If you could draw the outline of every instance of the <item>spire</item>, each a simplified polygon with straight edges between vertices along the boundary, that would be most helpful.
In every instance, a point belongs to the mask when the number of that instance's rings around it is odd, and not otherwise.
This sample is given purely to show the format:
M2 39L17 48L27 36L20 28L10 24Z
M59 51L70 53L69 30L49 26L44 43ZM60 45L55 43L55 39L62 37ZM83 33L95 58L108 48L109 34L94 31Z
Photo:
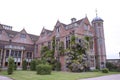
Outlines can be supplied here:
M97 8L95 11L96 13L96 18L98 16L97 12Z
M87 17L87 13L86 12L85 17Z
M92 22L97 21L102 21L103 23L103 18L102 20L99 16L98 18L98 12L96 8L95 13L96 11L96 16L92 21Z

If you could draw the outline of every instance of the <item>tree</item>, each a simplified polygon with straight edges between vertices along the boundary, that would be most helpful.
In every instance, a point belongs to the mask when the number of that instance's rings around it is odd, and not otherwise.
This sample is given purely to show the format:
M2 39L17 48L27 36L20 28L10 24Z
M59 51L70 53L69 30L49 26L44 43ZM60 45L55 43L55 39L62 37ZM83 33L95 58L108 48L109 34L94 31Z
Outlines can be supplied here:
M77 36L76 38L73 34L73 36L71 36L70 45L70 50L69 48L67 53L68 57L67 62L67 67L73 72L77 72L85 70L86 67L88 66L87 61L87 52L86 54L87 46L86 47L87 42L86 44L84 40L79 41L81 42L76 42ZM87 39L88 41L88 38Z
M36 69L36 60L35 59L31 61L30 64L30 70L35 71Z
M41 50L41 60L45 62L46 63L48 63L53 66L53 70L54 68L55 63L54 54L54 50L50 50L47 46L43 46Z
M23 60L22 64L22 68L23 70L27 70L27 61L25 60Z
M14 66L14 59L11 57L9 57L8 60L8 67L7 71L9 75L13 74Z

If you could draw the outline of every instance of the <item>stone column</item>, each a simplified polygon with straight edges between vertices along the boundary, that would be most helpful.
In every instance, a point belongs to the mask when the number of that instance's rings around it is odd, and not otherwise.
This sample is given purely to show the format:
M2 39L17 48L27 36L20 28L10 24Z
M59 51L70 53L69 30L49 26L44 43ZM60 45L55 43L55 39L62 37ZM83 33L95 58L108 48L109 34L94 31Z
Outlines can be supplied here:
M22 65L23 57L23 49L21 53L21 59L20 66L22 69Z
M34 52L32 52L32 58L31 59L35 58L34 57Z
M96 65L95 56L94 54L94 66L96 70Z
M9 58L11 55L11 49L9 49Z
M4 68L5 67L6 57L5 59L6 55L6 50L4 50L4 54L3 52L4 55L3 58L3 62L2 67Z

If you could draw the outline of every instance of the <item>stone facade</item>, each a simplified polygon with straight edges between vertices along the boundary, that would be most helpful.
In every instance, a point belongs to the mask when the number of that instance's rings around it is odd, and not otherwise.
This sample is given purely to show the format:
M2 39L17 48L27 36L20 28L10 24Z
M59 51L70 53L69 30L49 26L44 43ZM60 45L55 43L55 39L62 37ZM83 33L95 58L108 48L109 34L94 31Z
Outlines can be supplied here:
M13 31L11 26L0 24L0 49L1 63L2 67L7 67L7 62L8 56L13 56L15 60L15 62L20 68L22 65L22 60L25 59L27 60L29 67L29 62L34 58L41 58L41 48L44 46L48 46L50 50L51 48L52 50L52 40L54 36L56 45L59 45L60 41L64 42L64 49L66 49L69 47L70 43L70 39L73 34L77 37L76 41L81 41L86 36L92 37L91 38L90 46L87 52L90 66L90 69L95 69L96 67L101 68L105 67L106 59L105 47L104 34L103 25L103 21L100 17L99 19L97 16L93 19L92 24L92 26L87 17L77 20L74 18L71 19L71 23L67 25L62 23L59 21L57 21L56 25L55 25L53 30L48 30L44 28L42 30L40 36L29 34L24 29L19 32ZM66 59L67 55L62 55L64 56L60 56L59 60L61 64L61 70L66 71ZM58 49L59 48L55 47L55 52L54 54L55 60L58 56Z

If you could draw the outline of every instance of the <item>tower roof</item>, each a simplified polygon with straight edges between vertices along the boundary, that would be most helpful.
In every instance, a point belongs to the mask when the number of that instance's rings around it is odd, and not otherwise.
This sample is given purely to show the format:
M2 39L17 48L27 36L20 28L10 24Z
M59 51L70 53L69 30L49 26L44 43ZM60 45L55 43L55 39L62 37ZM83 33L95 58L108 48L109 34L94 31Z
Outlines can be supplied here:
M92 20L92 22L97 21L102 21L103 23L103 19L97 16Z
M103 19L99 17L98 18L97 10L96 8L96 17L91 21L93 22L98 21L102 21L103 23Z

